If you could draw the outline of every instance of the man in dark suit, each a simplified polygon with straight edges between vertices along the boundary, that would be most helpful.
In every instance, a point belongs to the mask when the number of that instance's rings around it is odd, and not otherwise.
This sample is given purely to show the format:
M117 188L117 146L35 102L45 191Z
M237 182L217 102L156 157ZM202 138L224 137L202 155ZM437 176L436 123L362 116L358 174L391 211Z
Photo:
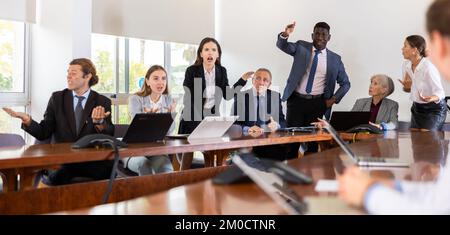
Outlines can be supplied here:
M98 133L114 135L114 126L111 121L110 115L111 111L111 102L108 98L93 91L90 87L98 83L98 79L94 65L89 59L81 58L72 61L69 66L67 76L67 80L68 88L53 93L50 99L42 121L38 123L25 113L15 112L8 108L3 108L7 113L22 120L22 128L40 141L51 138L57 143L68 142L74 142L86 135ZM48 175L48 183L52 185L57 185L70 184L75 177L89 178L96 180L105 179L109 178L112 167L112 161L96 161L91 162L68 164L63 165L60 169L52 172Z
M281 104L280 93L268 89L272 81L272 76L270 70L263 68L261 68L255 71L252 82L252 88L235 94L233 109L233 115L240 117L236 123L242 126L244 134L257 135L263 134L265 131L269 131L273 132L280 128L284 128L286 126ZM276 160L283 160L287 159L286 150L286 145L274 145L272 146L264 146L252 148L254 153L264 158L270 158ZM246 72L238 82L241 84L245 83L254 72Z
M289 36L294 30L295 26L295 22L286 27L284 32L278 34L277 47L284 52L292 56L294 60L283 95L282 100L287 102L287 124L289 127L300 126L306 126L315 121L324 115L329 120L332 104L339 103L350 87L350 83L340 56L326 48L327 44L331 38L330 31L330 26L324 22L320 22L315 25L312 35L313 43L300 40L294 43L287 41ZM317 144L315 145L309 145L309 151L317 151ZM340 86L335 93L335 86L337 82ZM299 154L296 150L293 154Z

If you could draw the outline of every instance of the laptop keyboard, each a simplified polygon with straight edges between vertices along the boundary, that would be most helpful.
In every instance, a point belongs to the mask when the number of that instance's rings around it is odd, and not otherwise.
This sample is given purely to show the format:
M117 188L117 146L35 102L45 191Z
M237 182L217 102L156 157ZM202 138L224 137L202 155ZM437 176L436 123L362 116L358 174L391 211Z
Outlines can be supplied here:
M385 159L383 158L367 157L363 157L359 158L360 161L367 162L385 162Z

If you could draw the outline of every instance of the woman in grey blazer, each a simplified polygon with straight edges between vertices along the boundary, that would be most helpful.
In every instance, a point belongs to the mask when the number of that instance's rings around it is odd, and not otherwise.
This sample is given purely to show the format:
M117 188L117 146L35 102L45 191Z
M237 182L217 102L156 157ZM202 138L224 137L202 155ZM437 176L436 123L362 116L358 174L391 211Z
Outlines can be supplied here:
M175 108L175 103L168 94L167 78L167 74L164 68L158 65L151 66L146 74L144 82L140 91L129 97L129 105L128 105L130 117L133 118L138 113L153 113L172 112ZM125 158L123 162L126 168L141 175L153 174L173 171L172 165L170 159L165 154L160 156L146 156ZM168 133L173 131L174 127L173 123Z
M356 101L351 111L371 111L370 125L371 124L383 130L392 130L396 129L398 122L398 103L394 101L387 98L386 97L393 93L394 89L394 84L391 78L385 75L379 74L371 77L371 83L369 89L369 94L373 97L359 99Z

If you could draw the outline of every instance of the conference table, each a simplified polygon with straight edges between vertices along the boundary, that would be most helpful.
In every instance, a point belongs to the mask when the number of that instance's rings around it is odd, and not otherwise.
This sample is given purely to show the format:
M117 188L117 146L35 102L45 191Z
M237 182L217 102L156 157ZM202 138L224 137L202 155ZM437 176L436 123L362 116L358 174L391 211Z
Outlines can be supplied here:
M280 207L255 184L251 182L247 183L224 185L215 185L210 178L203 181L173 188L161 192L129 200L81 209L60 212L56 214L155 214L173 215L177 214L190 215L261 214L287 214L284 210ZM434 180L445 163L448 152L449 138L448 133L440 132L390 132L389 134L375 138L371 138L351 144L350 147L355 154L363 156L398 158L411 163L409 168L363 168L374 177L402 180L423 181ZM335 213L339 214L346 213L364 213L364 211L347 208L343 210L336 210L345 206L340 205L335 192L318 192L314 190L318 180L335 180L337 174L341 173L350 163L348 158L340 148L333 148L318 153L305 156L288 162L290 166L312 177L314 183L307 185L298 185L290 184L291 188L302 197L316 203L313 205L322 204L321 208L317 207L313 213L322 213L326 214Z
M259 135L251 135L243 134L241 130L235 128L226 133L223 137L216 139L201 139L193 141L188 141L185 139L173 139L167 138L163 141L147 143L137 143L129 144L127 148L123 148L119 150L121 158L136 156L148 156L165 155L198 151L209 151L214 158L206 161L206 166L221 166L230 152L237 149L258 146L303 142L318 141L331 141L331 136L325 132L318 130L312 133L290 132L282 131L271 133L266 133ZM62 164L93 161L110 160L114 158L113 150L106 148L73 149L70 143L62 143L58 144L26 145L22 147L4 147L0 148L0 172L5 175L6 183L4 186L4 192L25 190L33 188L33 182L37 172L42 169L55 167Z

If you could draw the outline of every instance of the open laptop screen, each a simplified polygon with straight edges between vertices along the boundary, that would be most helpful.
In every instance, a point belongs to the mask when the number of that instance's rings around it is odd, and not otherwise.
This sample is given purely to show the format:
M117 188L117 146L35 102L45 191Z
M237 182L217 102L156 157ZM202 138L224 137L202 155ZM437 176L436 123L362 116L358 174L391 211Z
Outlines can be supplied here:
M125 135L122 140L126 143L134 143L151 142L161 140L163 140L173 122L172 113L137 113L134 117Z
M330 134L333 138L339 145L344 151L352 160L355 163L359 162L358 161L356 157L349 147L347 143L344 141L333 127L334 126L330 125L327 121L324 121L325 125L324 127Z
M189 140L199 139L218 138L222 137L238 118L238 116L231 116L223 117L209 116L204 118L200 124L195 128L189 136L188 139Z
M353 127L364 124L368 124L370 119L370 112L356 112L338 111L334 111L331 116L330 123L337 131L344 131L348 130Z

